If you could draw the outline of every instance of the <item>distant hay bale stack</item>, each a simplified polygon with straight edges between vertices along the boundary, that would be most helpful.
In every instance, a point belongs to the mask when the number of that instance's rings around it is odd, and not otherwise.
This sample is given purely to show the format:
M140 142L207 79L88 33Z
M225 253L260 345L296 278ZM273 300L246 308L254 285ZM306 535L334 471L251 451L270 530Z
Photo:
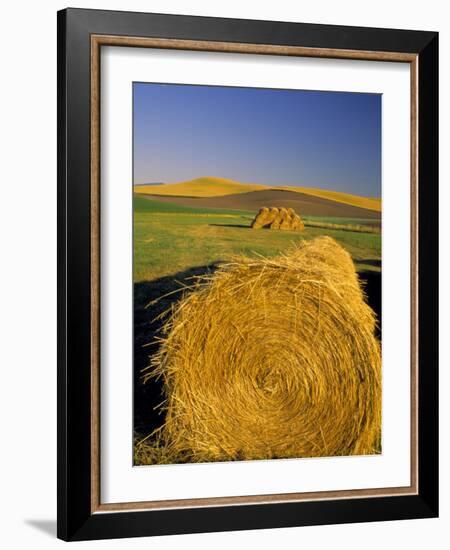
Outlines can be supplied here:
M296 214L294 213L292 220L292 229L295 230L299 231L303 231L305 227L303 222L300 217Z
M269 229L276 230L277 230L281 227L280 226L281 221L280 216L277 216L272 222L269 226Z
M254 229L268 228L273 229L303 231L304 229L304 225L300 218L292 208L270 208L262 207L250 225Z
M281 216L279 228L281 230L293 230L292 218L288 210L284 208L280 210L280 218Z
M166 395L166 418L155 446L168 462L286 458L372 454L378 451L381 429L381 367L379 343L374 335L375 315L365 302L351 256L330 237L321 237L311 241L304 241L288 254L270 259L239 258L198 281L192 291L184 296L173 310L164 330L161 346L146 374L146 378L163 377Z
M279 214L278 208L270 208L262 207L252 222L251 227L257 229L265 227L269 227L272 222L276 219Z
M279 218L280 214L280 212L278 208L276 207L271 207L269 210L269 216L268 225L267 223L265 227L270 228L272 223Z
M263 227L269 215L269 209L265 207L262 207L252 222L251 227L257 229Z
M274 219L279 216L279 209L276 207L270 207L269 210L269 212L271 216Z
M289 231L293 230L292 222L290 218L285 218L280 222L279 229L282 230L289 230Z
M283 223L283 221L285 225L289 224L289 215L287 209L283 207L279 208L279 216L280 230Z

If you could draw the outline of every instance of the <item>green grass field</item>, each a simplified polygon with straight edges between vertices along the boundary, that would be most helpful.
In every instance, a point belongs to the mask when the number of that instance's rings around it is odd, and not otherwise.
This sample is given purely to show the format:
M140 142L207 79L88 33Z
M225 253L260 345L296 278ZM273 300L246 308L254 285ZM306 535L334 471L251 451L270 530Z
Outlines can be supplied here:
M320 216L311 216L307 215L301 217L305 221L309 220L318 222L322 221L326 223L346 224L367 225L379 225L378 221L373 219L361 218L336 217L328 216L330 217Z
M150 281L167 276L172 276L196 267L201 267L225 260L237 254L253 255L258 254L268 257L284 252L300 240L313 238L319 235L328 235L336 239L351 253L358 270L380 271L381 251L381 235L315 227L307 227L303 233L262 230L251 230L250 224L256 212L215 209L193 208L151 200L143 197L134 196L134 282ZM310 216L309 219L331 223L351 223L352 220L343 218L315 218ZM359 225L364 224L365 220L359 219L353 221Z

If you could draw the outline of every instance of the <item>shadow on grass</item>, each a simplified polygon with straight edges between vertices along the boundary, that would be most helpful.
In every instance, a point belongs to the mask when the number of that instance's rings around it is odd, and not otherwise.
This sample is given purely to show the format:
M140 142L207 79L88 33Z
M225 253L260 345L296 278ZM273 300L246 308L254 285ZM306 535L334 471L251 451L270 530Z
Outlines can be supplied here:
M376 336L381 340L382 324L382 298L381 294L382 288L382 279L381 272L373 271L362 271L358 273L359 278L362 283L366 296L367 302L376 314L378 323L377 322ZM360 263L367 265L372 265L381 267L381 262L377 260L365 260ZM379 262L377 263L370 263L372 262Z
M381 270L382 265L381 260L375 259L362 259L360 260L354 260L354 262L357 266L360 265L369 265L380 269Z
M163 385L162 380L155 380L142 384L142 371L149 363L151 355L157 350L157 345L143 346L154 341L163 324L163 320L154 320L178 300L183 294L181 290L185 285L192 286L194 277L213 273L217 268L217 263L205 266L198 266L171 276L163 277L152 281L135 283L134 288L134 428L136 433L147 435L163 424L164 419L163 412L159 409L153 410L163 399ZM364 271L357 273L364 287L368 302L377 315L378 320L377 335L381 339L381 273L374 271ZM381 267L381 262L374 260L359 260L359 264ZM159 300L147 308L145 307L150 301Z
M149 365L151 355L157 351L157 344L146 345L155 341L164 323L164 319L154 320L182 297L182 288L191 285L195 282L194 277L214 273L217 264L194 267L171 276L164 277L150 281L134 283L134 428L136 432L148 434L163 423L163 416L159 409L153 410L163 399L163 385L162 380L152 380L143 385L142 378L142 370ZM155 300L159 300L147 308L147 304Z
M247 229L251 229L250 225L236 224L225 224L211 223L213 224L209 224L209 226L216 227L223 227Z

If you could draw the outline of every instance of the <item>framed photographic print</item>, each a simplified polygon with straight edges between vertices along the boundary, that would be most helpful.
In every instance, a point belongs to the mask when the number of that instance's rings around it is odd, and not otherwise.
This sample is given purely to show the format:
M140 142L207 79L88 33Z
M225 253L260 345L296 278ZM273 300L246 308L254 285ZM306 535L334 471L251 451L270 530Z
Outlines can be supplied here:
M58 537L75 540L433 517L438 515L437 322L438 35L433 32L380 29L74 9L58 12L58 205L59 209Z

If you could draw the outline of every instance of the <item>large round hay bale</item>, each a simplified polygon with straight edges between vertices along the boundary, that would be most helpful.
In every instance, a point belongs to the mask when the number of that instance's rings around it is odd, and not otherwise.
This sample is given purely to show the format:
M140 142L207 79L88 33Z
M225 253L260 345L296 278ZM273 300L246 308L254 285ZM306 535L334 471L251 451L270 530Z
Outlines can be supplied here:
M381 369L379 344L374 335L375 315L365 301L350 255L330 237L321 237L304 243L287 254L271 259L240 258L226 265L196 285L195 289L183 297L175 308L166 326L159 353L153 360L148 376L163 376L166 391L166 418L156 445L173 461L204 461L373 454L379 450L381 423Z

